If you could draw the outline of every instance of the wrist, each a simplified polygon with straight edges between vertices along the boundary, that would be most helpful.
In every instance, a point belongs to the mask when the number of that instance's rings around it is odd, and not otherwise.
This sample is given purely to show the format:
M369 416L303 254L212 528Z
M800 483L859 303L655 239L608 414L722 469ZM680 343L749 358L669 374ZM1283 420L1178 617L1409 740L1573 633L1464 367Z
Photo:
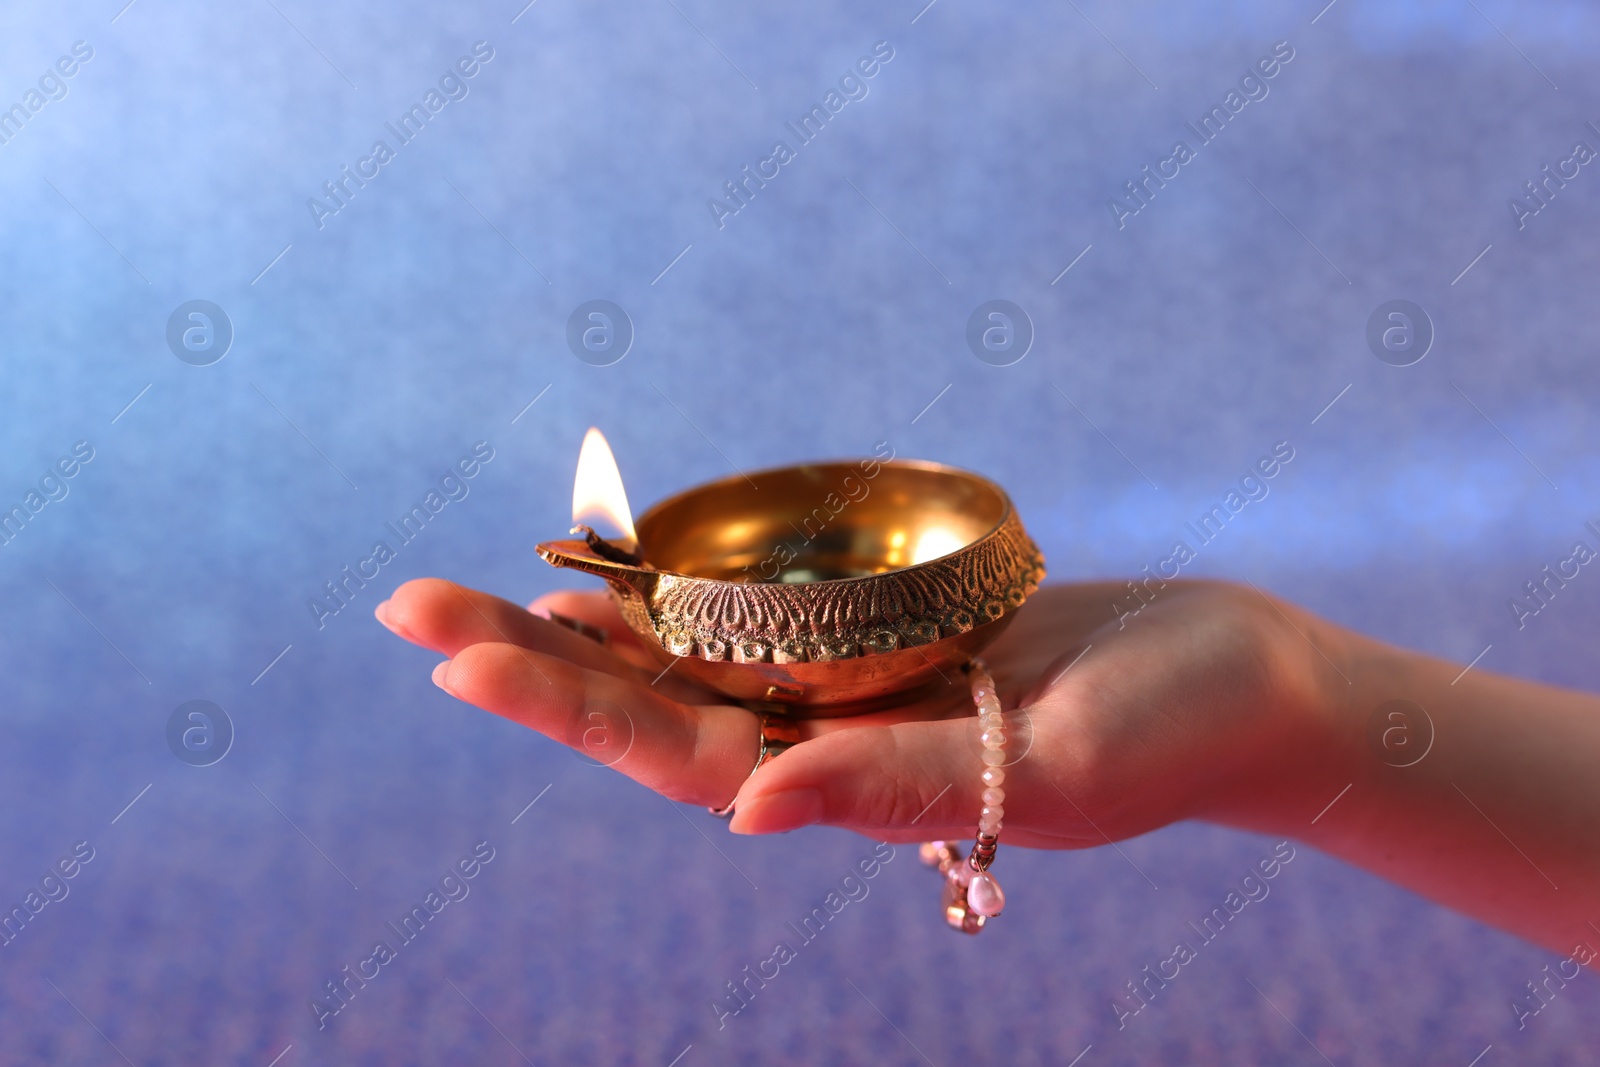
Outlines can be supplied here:
M1301 634L1293 635L1302 649L1285 701L1292 724L1275 781L1277 802L1271 806L1271 830L1317 844L1332 844L1340 831L1360 833L1364 819L1353 812L1371 804L1375 786L1384 795L1406 776L1395 771L1421 761L1433 743L1433 724L1421 706L1404 698L1417 695L1418 669L1417 656L1287 605ZM1332 815L1340 804L1346 809L1339 817Z
M1358 680L1368 672L1369 642L1350 631L1276 598L1264 601L1256 592L1247 592L1259 608L1260 657L1267 666L1264 705L1242 765L1230 775L1231 781L1218 790L1217 803L1204 817L1254 831L1307 839L1320 812L1363 772L1364 745L1352 722Z

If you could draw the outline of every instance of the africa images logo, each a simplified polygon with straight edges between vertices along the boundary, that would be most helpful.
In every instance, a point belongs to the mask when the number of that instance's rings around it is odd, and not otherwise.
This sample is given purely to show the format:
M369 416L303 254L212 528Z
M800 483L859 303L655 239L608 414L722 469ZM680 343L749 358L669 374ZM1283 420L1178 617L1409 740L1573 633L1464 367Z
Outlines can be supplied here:
M841 113L849 103L864 100L870 92L869 82L895 57L895 49L886 39L874 43L871 55L861 57L838 78L837 87L828 89L821 102L802 114L797 121L786 121L785 128L795 139L792 147L786 139L774 142L770 154L756 163L754 172L749 164L742 166L739 178L724 181L725 198L708 198L707 205L719 231L725 227L726 219L739 213L754 200L758 191L780 175L782 169L798 157L798 149L808 145L819 136L831 119Z
M70 55L64 54L37 79L36 88L27 89L19 102L7 108L0 107L0 145L7 144L21 132L25 125L51 102L63 100L69 93L68 79L73 78L95 55L94 49L84 40L73 42Z
M375 140L367 155L358 159L353 172L348 164L341 165L339 176L324 183L322 196L307 198L307 206L319 230L325 228L325 220L347 207L359 191L382 172L382 168L397 158L397 150L419 136L431 118L442 112L449 103L464 100L470 92L469 81L496 55L493 47L481 39L473 45L471 55L463 55L439 77L436 87L429 86L419 103L414 103L395 120L384 125L395 141L393 148L385 139Z
M1196 142L1192 147L1186 139L1175 140L1170 155L1158 160L1153 170L1150 164L1144 165L1138 177L1125 183L1123 194L1107 199L1108 207L1118 230L1125 229L1127 219L1138 214L1152 202L1158 191L1180 176L1182 169L1198 157L1198 151L1217 138L1232 119L1244 111L1248 104L1265 100L1270 92L1269 81L1279 75L1283 68L1295 58L1295 50L1286 39L1274 43L1271 53L1257 60L1239 80L1237 89L1229 89L1220 105L1214 105L1195 122L1184 123Z

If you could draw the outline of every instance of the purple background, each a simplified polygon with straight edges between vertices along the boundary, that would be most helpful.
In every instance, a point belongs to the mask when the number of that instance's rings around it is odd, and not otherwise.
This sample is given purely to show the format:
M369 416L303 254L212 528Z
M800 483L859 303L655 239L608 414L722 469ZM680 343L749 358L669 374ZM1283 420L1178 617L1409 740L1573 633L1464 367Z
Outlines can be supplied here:
M97 855L0 955L0 1063L141 1064L645 1063L827 1062L1069 1064L1208 1062L1462 1064L1590 1062L1600 1034L1600 993L1586 974L1519 1033L1508 1002L1553 957L1303 848L1271 890L1121 1033L1109 1004L1274 843L1208 826L1180 825L1107 850L1005 854L1011 912L975 942L941 928L934 880L907 849L724 1030L709 1005L873 846L833 829L751 841L433 688L433 659L382 631L369 609L404 578L438 573L525 601L561 583L531 546L564 530L578 440L591 423L611 436L636 506L729 470L894 448L985 472L1010 488L1057 581L1136 572L1278 440L1297 458L1199 560L1194 572L1251 579L1343 623L1464 663L1594 689L1600 581L1586 572L1520 632L1505 602L1598 519L1593 305L1600 175L1588 166L1519 232L1506 201L1600 119L1593 64L1600 22L1579 3L1082 4L1007 10L955 0L870 5L659 3L399 3L331 11L305 0L210 5L99 0L0 13L0 107L9 107L78 39L95 55L0 153L0 500L11 505L80 438L96 456L0 555L0 898L13 903L80 839ZM318 630L306 602L479 439L496 458L351 605ZM471 887L320 1033L308 1001L480 839L497 850ZM720 231L705 203L881 39L896 50L869 88ZM496 50L469 88L320 230L305 204L479 39ZM1120 231L1106 203L1281 39L1296 56L1230 126ZM967 315L995 296L1024 306L1038 336L1020 364L992 368L965 348ZM163 339L169 314L190 298L221 304L237 333L226 359L203 369L178 361ZM625 360L593 368L566 349L566 316L596 297L622 304L638 332ZM187 699L215 700L238 730L226 759L197 770L167 750L167 716ZM1423 362L1395 369L1366 348L1367 316L1395 297L1422 304L1438 333Z

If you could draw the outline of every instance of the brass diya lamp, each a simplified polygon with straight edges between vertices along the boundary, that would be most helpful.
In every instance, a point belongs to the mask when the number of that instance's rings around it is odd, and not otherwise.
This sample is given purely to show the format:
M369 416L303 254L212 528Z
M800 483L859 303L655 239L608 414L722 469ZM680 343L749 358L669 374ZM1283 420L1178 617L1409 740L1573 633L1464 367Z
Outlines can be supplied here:
M1043 557L1026 532L1006 492L985 477L935 463L887 458L802 464L738 475L690 488L647 509L633 527L613 457L598 430L585 439L574 500L574 522L599 514L622 532L608 539L586 526L574 526L583 539L550 541L536 546L545 561L605 578L627 623L665 667L735 701L800 718L855 714L908 699L947 680L1002 632L1045 575Z

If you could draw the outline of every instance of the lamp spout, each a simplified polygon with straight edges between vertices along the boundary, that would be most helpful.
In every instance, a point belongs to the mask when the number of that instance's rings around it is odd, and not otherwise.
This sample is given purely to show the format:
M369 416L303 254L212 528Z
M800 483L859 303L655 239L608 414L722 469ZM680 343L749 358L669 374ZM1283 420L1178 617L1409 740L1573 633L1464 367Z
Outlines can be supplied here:
M646 565L638 565L603 556L586 540L561 540L542 543L536 546L536 553L544 560L553 566L578 570L604 578L625 594L648 598L655 589L661 573Z

